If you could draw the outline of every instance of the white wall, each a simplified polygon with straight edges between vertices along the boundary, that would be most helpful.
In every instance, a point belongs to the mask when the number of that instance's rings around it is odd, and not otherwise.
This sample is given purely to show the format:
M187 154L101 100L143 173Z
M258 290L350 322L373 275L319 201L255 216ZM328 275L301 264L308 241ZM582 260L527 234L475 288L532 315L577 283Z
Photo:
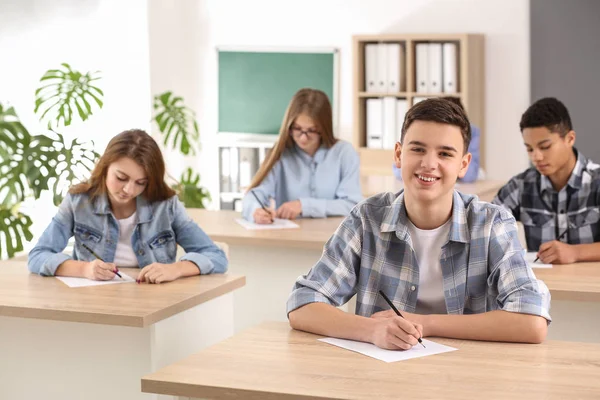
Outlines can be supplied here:
M110 139L119 132L131 128L149 129L151 116L147 13L147 0L52 0L0 0L0 101L9 102L14 106L22 121L32 134L46 133L33 112L35 90L39 85L39 79L46 70L59 67L61 62L68 62L72 68L82 71L100 70L102 78L97 84L104 92L104 108L87 121L75 124L63 131L67 136L94 140L96 150L101 153ZM47 196L34 207L29 203L23 209L34 218L34 232L40 233L49 222L56 209L52 205L51 197Z
M152 88L169 88L182 94L198 113L204 150L195 162L204 172L202 182L215 194L217 189L217 156L214 150L215 136L218 123L216 46L228 45L243 46L333 46L341 49L340 92L340 137L351 141L352 131L352 62L351 35L357 34L415 32L463 32L482 33L486 35L486 146L485 153L489 178L506 179L527 167L527 158L521 140L518 124L521 114L529 104L529 2L524 0L306 0L300 3L277 0L202 0L198 1L154 0L149 3L149 14ZM153 53L163 53L163 57L155 57Z

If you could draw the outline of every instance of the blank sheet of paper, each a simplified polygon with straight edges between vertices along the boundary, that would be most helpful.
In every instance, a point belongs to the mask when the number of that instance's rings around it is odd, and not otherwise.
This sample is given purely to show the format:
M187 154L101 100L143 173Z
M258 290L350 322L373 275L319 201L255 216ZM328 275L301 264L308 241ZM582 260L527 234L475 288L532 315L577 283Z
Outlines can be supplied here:
M325 338L317 340L330 344L352 351L386 362L394 362L454 351L458 349L436 343L426 339L422 339L423 343L427 348L423 348L420 344L409 350L390 350L382 349L372 344L344 339L332 338Z
M78 287L95 286L113 284L125 283L134 282L135 280L129 276L121 272L122 279L115 275L114 279L107 281L102 281L90 280L85 278L56 276L56 278L64 283L70 287Z
M534 261L537 257L537 252L527 252L525 255L525 259L531 267L532 268L552 268L552 264L545 264L539 261L535 262Z
M272 224L258 224L248 221L244 219L236 219L235 221L246 229L251 230L267 230L286 229L299 228L299 225L289 220L285 219L280 219L276 218Z

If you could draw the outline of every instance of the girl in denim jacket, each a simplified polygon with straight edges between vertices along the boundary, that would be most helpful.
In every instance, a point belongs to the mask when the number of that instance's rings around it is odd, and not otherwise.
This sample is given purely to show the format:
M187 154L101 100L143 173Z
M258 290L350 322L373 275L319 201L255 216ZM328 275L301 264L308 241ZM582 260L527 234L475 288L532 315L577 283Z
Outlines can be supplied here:
M89 180L72 187L53 219L29 254L28 266L30 271L45 276L64 276L83 277L95 280L112 280L119 267L141 267L137 282L162 283L193 275L226 272L227 260L222 250L218 248L196 223L191 220L174 192L164 181L165 167L161 152L156 142L143 130L129 130L119 134L112 139L93 171ZM62 253L72 235L76 238L72 256ZM187 253L176 262L177 244ZM97 259L93 253L97 254L102 260Z

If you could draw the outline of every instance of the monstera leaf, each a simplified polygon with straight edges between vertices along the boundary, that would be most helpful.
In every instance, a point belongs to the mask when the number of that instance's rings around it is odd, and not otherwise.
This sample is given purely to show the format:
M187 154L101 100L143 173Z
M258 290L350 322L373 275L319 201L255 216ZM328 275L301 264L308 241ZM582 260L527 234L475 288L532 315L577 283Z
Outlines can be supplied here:
M199 137L199 131L194 111L184 105L182 97L174 96L170 91L154 96L154 108L157 114L152 118L157 124L161 133L164 135L164 143L166 147L171 139L173 148L178 148L184 155L195 154L195 149L191 146L191 142L197 142Z
M205 208L204 200L211 201L211 196L207 189L199 185L201 175L197 174L194 175L192 169L188 168L181 176L180 181L176 188L179 192L179 198L187 208Z
M35 91L35 107L34 112L38 114L41 122L48 116L48 128L56 128L62 126L69 126L73 120L75 112L83 122L92 115L92 103L96 104L101 109L103 105L103 91L91 83L101 78L94 72L82 73L72 69L68 63L62 63L62 69L48 70L39 81L48 83Z
M32 239L33 236L30 230L32 223L31 218L21 213L15 211L11 209L0 206L0 235L0 257L5 253L9 258L13 257L16 253L24 250L23 239L28 241Z
M88 178L96 160L100 155L93 150L93 142L83 143L74 138L68 146L65 142L63 135L56 133L57 139L52 140L52 148L55 153L53 163L56 162L56 168L50 173L49 177L55 179L52 187L54 204L59 205L66 194L69 187L76 183L84 181Z

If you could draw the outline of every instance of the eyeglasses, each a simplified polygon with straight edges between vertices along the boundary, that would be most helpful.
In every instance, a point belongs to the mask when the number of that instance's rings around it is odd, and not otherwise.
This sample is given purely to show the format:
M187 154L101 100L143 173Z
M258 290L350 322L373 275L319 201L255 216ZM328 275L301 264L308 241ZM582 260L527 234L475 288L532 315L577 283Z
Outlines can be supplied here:
M291 127L290 130L291 134L297 137L299 137L303 134L304 134L308 137L312 137L319 136L320 134L321 133L313 129L303 130L301 128L297 127Z

